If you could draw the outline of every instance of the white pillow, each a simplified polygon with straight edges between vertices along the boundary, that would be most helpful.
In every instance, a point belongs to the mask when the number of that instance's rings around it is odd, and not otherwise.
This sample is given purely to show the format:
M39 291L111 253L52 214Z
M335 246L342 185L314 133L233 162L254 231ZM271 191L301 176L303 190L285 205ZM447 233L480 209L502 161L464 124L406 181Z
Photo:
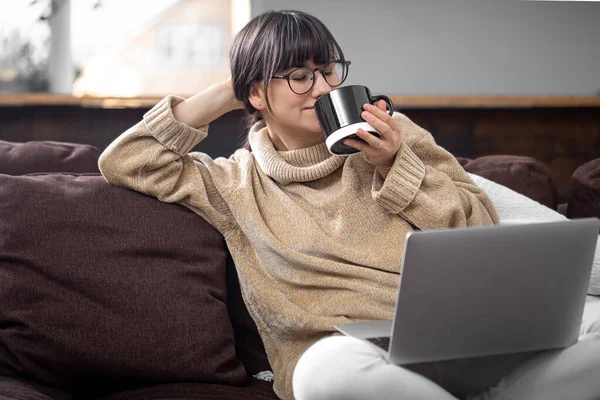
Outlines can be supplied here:
M500 225L521 224L540 222L547 222L567 220L565 216L535 201L504 186L477 175L469 173L470 178L486 193L494 205L499 216L500 220ZM588 294L593 295L600 296L600 237L596 247L594 258L590 283L588 287Z

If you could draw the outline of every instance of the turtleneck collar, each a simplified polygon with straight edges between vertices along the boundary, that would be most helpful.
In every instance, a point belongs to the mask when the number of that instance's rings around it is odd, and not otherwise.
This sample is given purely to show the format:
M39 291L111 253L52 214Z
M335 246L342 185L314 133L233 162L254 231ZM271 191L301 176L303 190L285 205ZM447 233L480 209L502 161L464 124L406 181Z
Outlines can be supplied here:
M281 184L285 185L294 182L306 182L322 178L332 173L344 163L346 156L336 156L329 153L325 143L301 149L286 151L277 151L270 138L264 121L258 121L249 131L249 141L255 158L263 172Z

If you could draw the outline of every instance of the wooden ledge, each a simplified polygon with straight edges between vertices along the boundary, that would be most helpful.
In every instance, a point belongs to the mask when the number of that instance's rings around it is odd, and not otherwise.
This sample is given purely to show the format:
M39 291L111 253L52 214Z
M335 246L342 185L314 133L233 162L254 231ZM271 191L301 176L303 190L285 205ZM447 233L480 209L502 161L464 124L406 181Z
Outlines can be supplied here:
M600 107L600 96L390 96L395 106L400 108L404 107L413 108L560 108L583 107Z
M0 93L0 106L13 106L17 107L24 106L77 106L95 108L130 108L153 107L162 97L137 97L133 98L105 97L77 97L69 95L63 95L44 93Z
M396 107L401 108L563 108L586 107L600 107L600 96L397 96L391 95L390 97ZM0 93L0 107L41 106L76 106L98 108L149 108L156 104L162 97L142 97L130 98L108 97L76 97L69 95L59 95L44 93Z

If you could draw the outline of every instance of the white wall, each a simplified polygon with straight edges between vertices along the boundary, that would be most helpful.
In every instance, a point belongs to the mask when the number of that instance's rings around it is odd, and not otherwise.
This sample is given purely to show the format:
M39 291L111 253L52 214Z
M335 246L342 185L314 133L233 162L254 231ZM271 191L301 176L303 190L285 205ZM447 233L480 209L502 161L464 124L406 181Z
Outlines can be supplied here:
M581 95L600 94L600 2L587 2L491 0L252 0L252 16L271 9L297 9L313 14L327 25L352 63L348 84L358 83L368 85L373 92L397 95L426 95L481 94L518 95Z

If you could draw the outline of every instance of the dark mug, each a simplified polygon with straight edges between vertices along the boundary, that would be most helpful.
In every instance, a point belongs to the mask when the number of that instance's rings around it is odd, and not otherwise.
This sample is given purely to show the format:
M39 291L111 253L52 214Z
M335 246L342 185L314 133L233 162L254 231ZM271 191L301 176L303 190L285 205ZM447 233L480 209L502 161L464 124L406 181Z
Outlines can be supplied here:
M320 125L326 140L327 147L332 154L339 155L345 155L355 153L360 151L354 148L343 144L343 140L347 138L365 141L356 135L357 128L360 128L378 137L381 136L379 132L361 117L363 110L362 106L367 103L372 104L382 99L387 103L389 116L393 114L393 105L391 100L385 95L372 96L368 88L360 85L352 85L334 89L328 93L321 96L316 100L315 109Z

